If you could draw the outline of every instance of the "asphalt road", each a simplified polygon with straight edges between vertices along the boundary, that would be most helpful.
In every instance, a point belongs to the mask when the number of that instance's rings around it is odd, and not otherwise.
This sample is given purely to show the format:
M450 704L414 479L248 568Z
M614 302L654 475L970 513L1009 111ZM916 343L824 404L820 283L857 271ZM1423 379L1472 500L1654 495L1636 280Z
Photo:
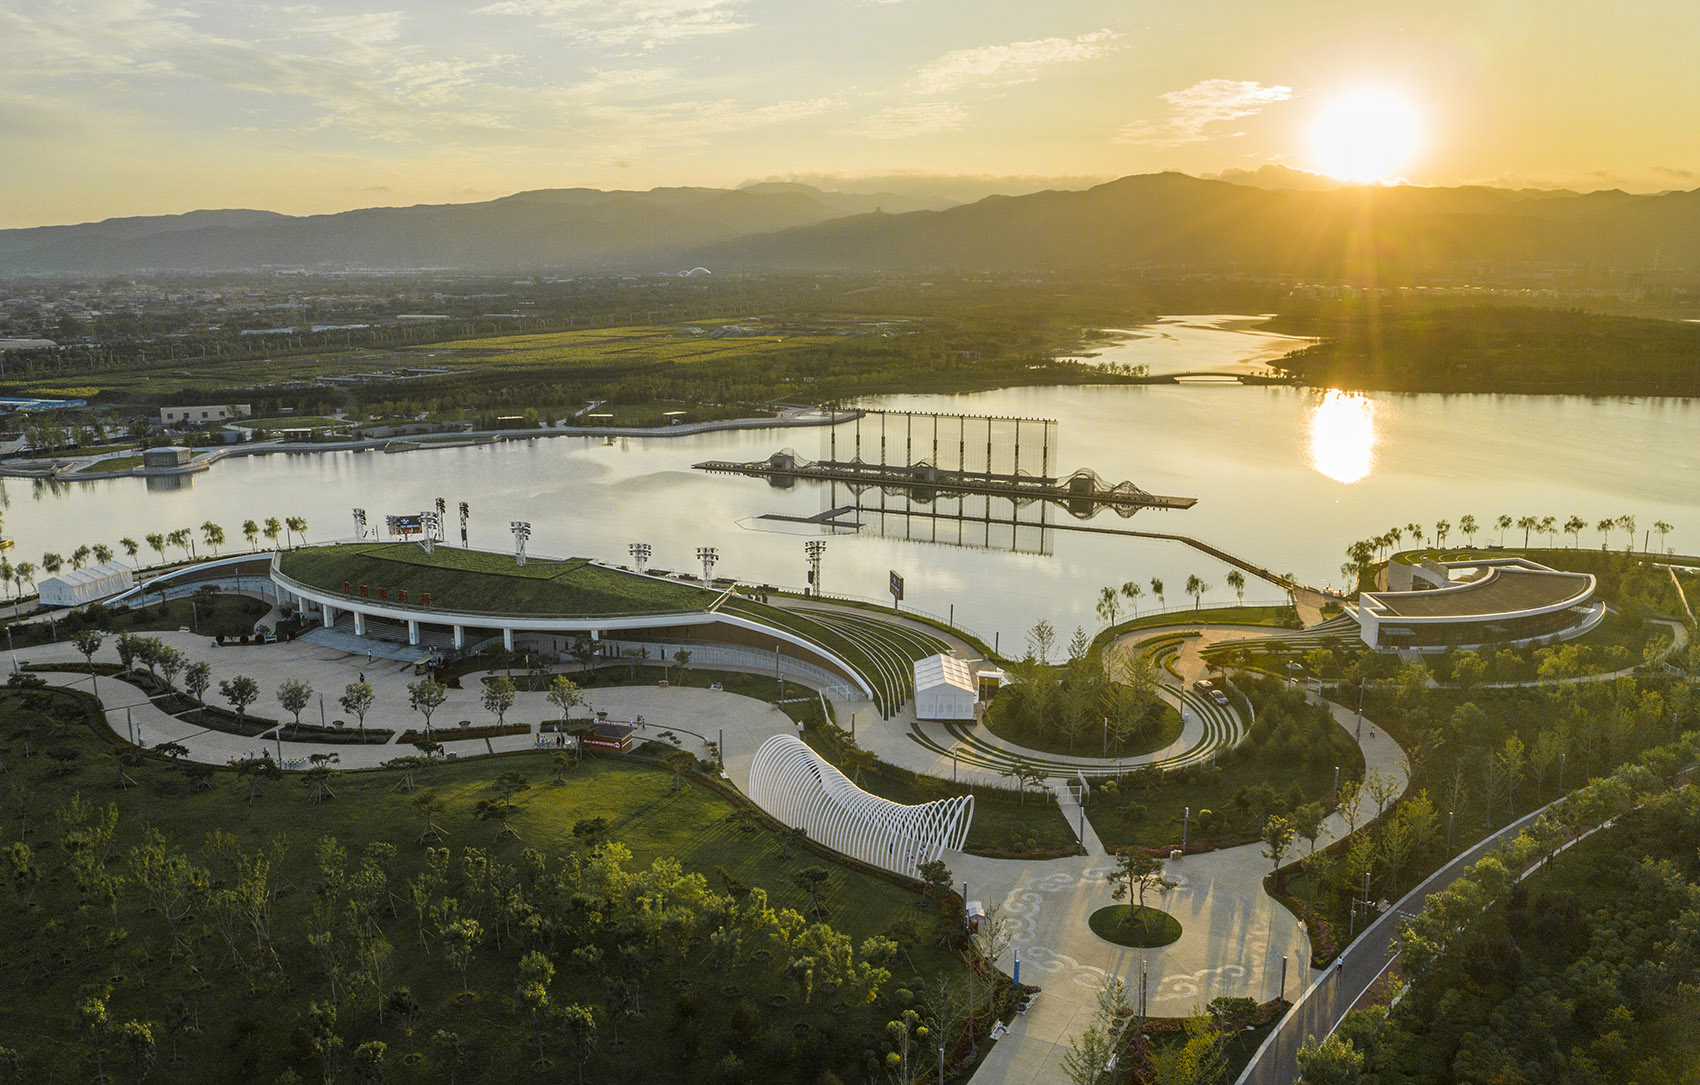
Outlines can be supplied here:
M1307 1038L1328 1036L1357 1001L1382 978L1395 959L1392 945L1401 917L1419 912L1430 895L1444 889L1491 850L1512 837L1545 810L1544 806L1478 842L1433 874L1373 922L1303 994L1263 1044L1237 1080L1235 1085L1291 1085L1299 1079L1296 1054Z

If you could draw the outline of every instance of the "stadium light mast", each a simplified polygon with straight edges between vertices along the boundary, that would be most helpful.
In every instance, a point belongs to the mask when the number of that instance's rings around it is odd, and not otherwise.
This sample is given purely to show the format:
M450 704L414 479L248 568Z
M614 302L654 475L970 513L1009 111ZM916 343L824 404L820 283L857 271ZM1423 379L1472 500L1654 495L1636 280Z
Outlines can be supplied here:
M356 529L356 534L357 540L364 540L367 529L367 522L366 511L362 508L353 508L353 517Z
M652 554L653 548L651 544L640 542L634 542L629 544L628 548L639 573L644 573L646 565Z
M433 543L441 539L442 523L441 515L437 512L425 511L420 514L421 530L421 546L427 554L433 553Z
M712 569L718 559L718 550L714 547L698 547L696 553L703 566L703 583L705 588L712 588Z
M805 541L805 550L809 567L808 578L808 584L816 596L821 595L821 567L822 557L826 548L826 541L817 539Z
M525 547L531 533L531 523L522 521L512 521L509 526L515 538L517 565L524 566L526 562Z
M468 547L468 532L467 528L469 516L469 504L463 500L459 505L460 527L460 537L463 548Z

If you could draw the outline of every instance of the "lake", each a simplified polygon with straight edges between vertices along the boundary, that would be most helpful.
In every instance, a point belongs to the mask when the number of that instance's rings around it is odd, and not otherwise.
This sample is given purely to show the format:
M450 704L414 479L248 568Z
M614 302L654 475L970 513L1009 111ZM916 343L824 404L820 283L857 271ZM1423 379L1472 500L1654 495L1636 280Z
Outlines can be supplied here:
M826 592L884 599L890 570L906 577L906 606L955 619L1008 651L1040 617L1052 621L1064 642L1075 627L1098 628L1094 602L1100 587L1135 579L1145 587L1141 610L1154 606L1149 579L1163 579L1167 605L1187 604L1182 585L1193 574L1213 585L1204 602L1233 602L1222 563L1180 543L1121 536L861 514L865 531L853 536L814 525L761 519L766 512L806 518L845 501L814 483L780 489L761 479L694 472L690 465L706 459L760 460L784 446L820 458L824 429L787 429L639 439L548 438L502 445L401 453L280 454L226 460L178 490L151 489L142 478L71 483L56 492L26 480L3 480L4 524L14 563L89 544L215 521L238 547L242 520L305 515L314 541L353 536L352 508L364 507L371 521L428 508L435 498L470 502L473 546L511 549L510 520L530 521L534 555L581 555L623 564L634 540L654 545L652 567L697 572L696 547L719 548L717 574L790 587L805 583L804 540L827 537L822 581ZM1154 493L1198 497L1191 510L1077 520L1053 507L1047 522L1186 534L1312 584L1338 583L1347 545L1393 526L1472 514L1487 525L1499 514L1599 518L1633 514L1643 533L1661 518L1675 526L1667 545L1688 553L1700 548L1700 406L1691 400L1493 395L1356 395L1283 387L1188 385L1010 388L971 395L879 397L863 404L881 409L1056 418L1061 473L1088 466L1112 483L1127 479ZM1098 351L1102 359L1175 371L1255 366L1292 342L1245 330L1245 318L1175 318ZM1252 580L1247 602L1276 599L1273 586ZM1597 548L1600 536L1590 526L1581 542ZM995 548L954 545L958 538Z

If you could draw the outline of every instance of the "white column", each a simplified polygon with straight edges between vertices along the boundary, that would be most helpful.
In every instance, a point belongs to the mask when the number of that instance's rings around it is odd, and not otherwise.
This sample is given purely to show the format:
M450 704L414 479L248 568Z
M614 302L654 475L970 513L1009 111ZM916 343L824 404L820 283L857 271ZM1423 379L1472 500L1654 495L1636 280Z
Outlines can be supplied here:
M410 619L407 623L408 629L409 645L419 645L419 621Z
M511 652L514 650L514 643L513 630L510 628L503 628L503 641L505 650Z
M600 630L592 629L590 632L590 639L594 642L600 641Z
M353 613L354 623L354 631L356 636L364 636L366 631L365 628L365 616L362 612L356 611Z
M324 604L320 604L322 623L325 628L329 628L334 625L335 617L335 610L331 606Z
M458 650L465 648L465 627L457 624L453 626L453 647Z

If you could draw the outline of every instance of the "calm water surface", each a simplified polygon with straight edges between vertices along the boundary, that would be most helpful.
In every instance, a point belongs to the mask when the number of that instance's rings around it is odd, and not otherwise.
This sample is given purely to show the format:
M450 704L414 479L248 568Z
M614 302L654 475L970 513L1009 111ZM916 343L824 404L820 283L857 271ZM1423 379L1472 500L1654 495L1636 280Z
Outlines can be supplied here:
M1296 389L1195 386L1023 388L959 396L895 396L866 401L886 409L1058 418L1061 468L1092 467L1111 482L1130 479L1150 492L1198 497L1192 511L1140 513L1129 521L1104 511L1091 525L1189 534L1314 584L1339 580L1344 548L1353 540L1414 520L1427 524L1469 513L1489 524L1498 514L1601 518L1633 513L1644 531L1660 518L1676 526L1668 545L1691 553L1700 546L1700 404L1683 400L1512 396L1350 395ZM4 481L5 531L18 542L10 558L39 562L41 553L216 521L238 545L242 520L305 515L313 540L352 536L351 508L363 506L371 519L426 508L437 496L472 504L472 545L508 549L510 520L532 522L531 553L625 561L632 540L653 543L656 568L694 571L696 546L719 547L718 574L789 586L804 581L803 542L823 528L758 519L764 513L813 516L829 504L820 486L775 489L763 480L692 472L691 463L707 459L760 460L784 445L819 457L823 429L724 432L666 439L545 439L503 446L411 452L275 455L227 460L178 490L153 490L140 478L70 484L57 492L21 479ZM1186 603L1182 587L1190 573L1214 585L1204 601L1233 601L1222 564L1182 544L1117 536L886 519L883 534L831 535L823 569L826 591L877 598L894 568L907 577L907 605L945 616L1019 648L1023 631L1043 616L1063 631L1099 625L1092 606L1100 586L1138 579L1151 607L1150 578L1164 579L1168 605ZM1173 369L1228 368L1274 348L1236 323L1188 318L1183 351L1173 341L1174 325L1116 347L1116 360L1139 365L1142 348ZM905 533L927 538L991 538L995 550L892 537ZM1253 580L1246 600L1271 600L1279 593ZM1600 536L1590 528L1582 543L1597 546ZM1052 523L1080 522L1053 510Z

